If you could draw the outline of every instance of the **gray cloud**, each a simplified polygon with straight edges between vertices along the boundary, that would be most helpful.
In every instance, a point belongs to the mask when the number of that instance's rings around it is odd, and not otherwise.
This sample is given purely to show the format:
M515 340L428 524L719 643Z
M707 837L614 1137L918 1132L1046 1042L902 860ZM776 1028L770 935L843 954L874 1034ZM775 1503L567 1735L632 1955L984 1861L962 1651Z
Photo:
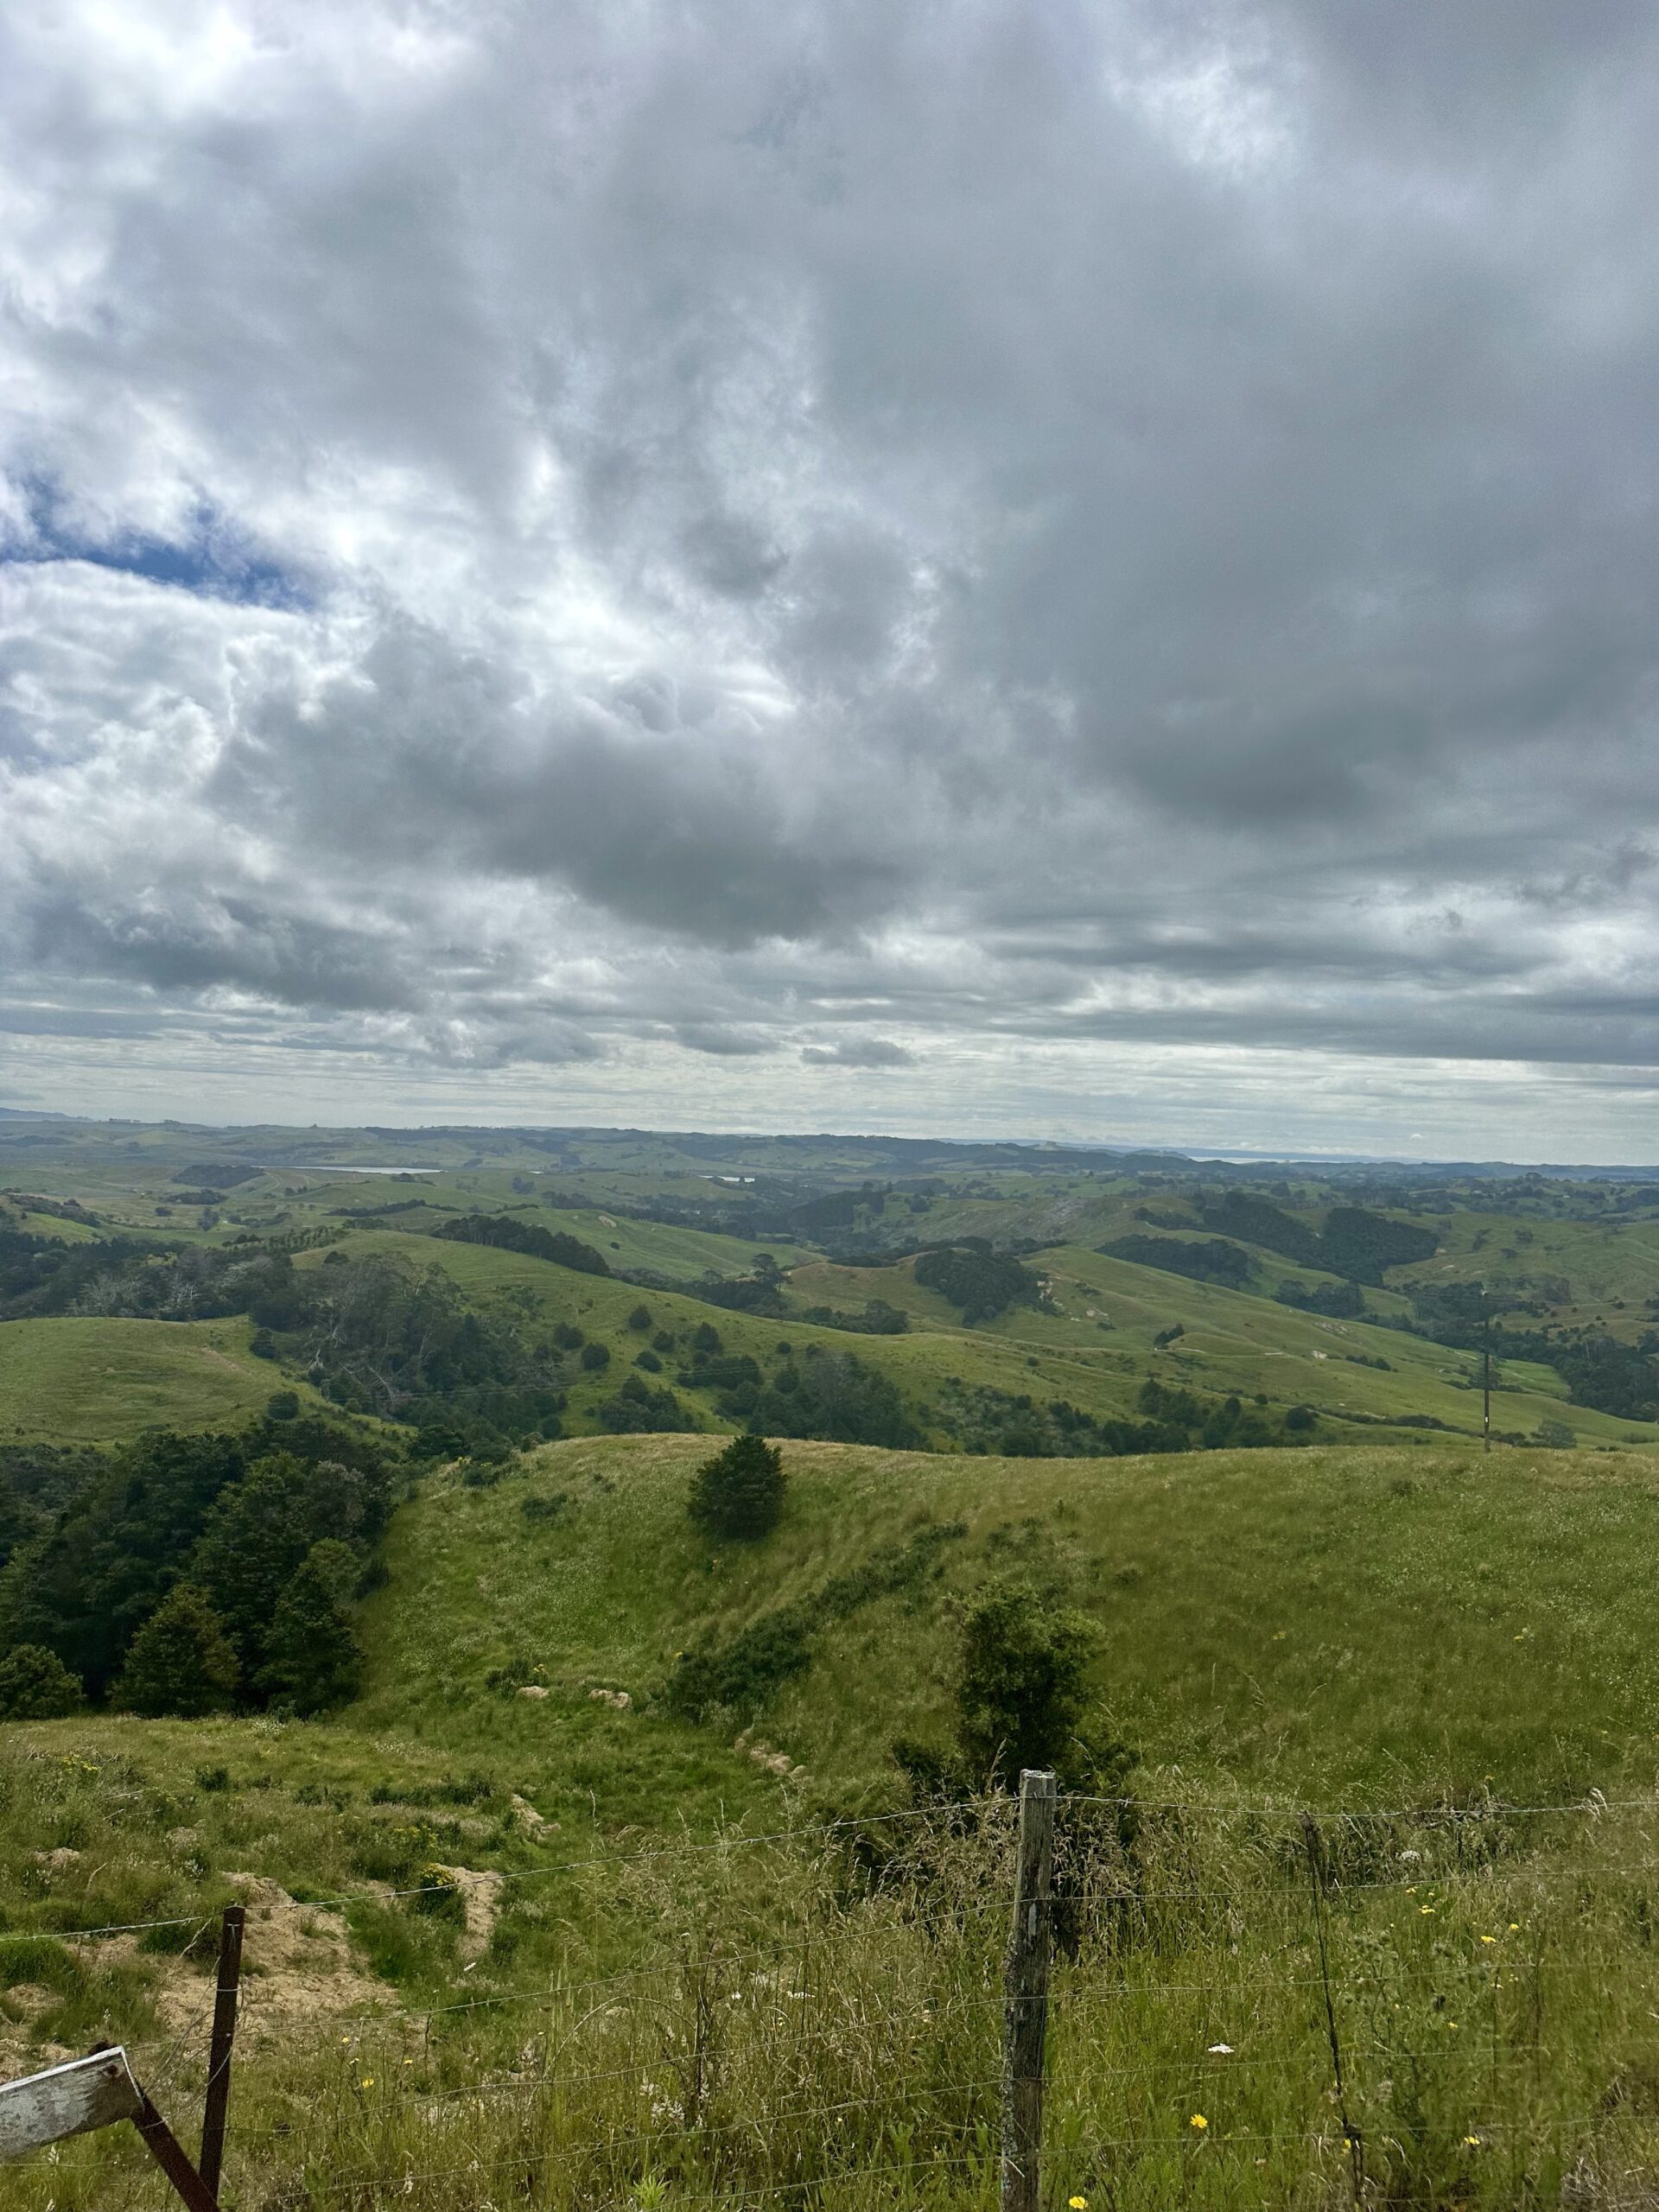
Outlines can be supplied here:
M1146 1096L1219 1050L1299 1054L1312 1096L1327 1065L1423 1058L1535 1061L1615 1095L1614 1070L1659 1065L1652 815L1659 308L1659 21L1632 1L1484 0L1386 28L1344 0L991 0L923 14L870 4L451 11L353 0L316 21L187 7L118 38L87 0L47 31L16 23L0 84L10 224L0 289L14 405L0 438L0 988L60 1039L219 1038L263 1111L308 1054L454 1080L543 1067L642 1092L728 1070L736 1119L762 1070L886 1071L876 1096L946 1110L920 1075L938 1047L1015 1104L1040 1046L1088 1055L1111 1098L1131 1045Z
M894 1041L878 1038L848 1038L830 1046L804 1046L799 1057L804 1064L811 1066L830 1066L865 1070L890 1069L913 1065L917 1055Z

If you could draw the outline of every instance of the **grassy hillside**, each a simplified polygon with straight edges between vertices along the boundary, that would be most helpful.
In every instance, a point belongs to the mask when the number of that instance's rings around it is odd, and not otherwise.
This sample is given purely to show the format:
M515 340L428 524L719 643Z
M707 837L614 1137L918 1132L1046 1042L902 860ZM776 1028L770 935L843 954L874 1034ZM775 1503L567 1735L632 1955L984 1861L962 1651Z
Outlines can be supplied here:
M43 1910L28 1853L71 1844L100 1869L74 1892L73 1914L88 1922L193 1910L232 1866L317 1890L438 1853L430 1837L391 1838L380 1805L484 1806L469 1865L533 1864L537 1834L501 1816L513 1795L570 1833L709 1824L783 1802L831 1809L893 1805L902 1793L887 1749L896 1733L945 1738L958 1597L1007 1575L1063 1596L1096 1622L1098 1715L1141 1755L1138 1788L1301 1802L1415 1802L1450 1793L1546 1800L1645 1786L1659 1756L1659 1667L1650 1632L1649 1561L1659 1541L1659 1485L1640 1461L1598 1455L1306 1451L1090 1463L967 1459L805 1444L789 1448L790 1500L782 1528L759 1546L710 1548L683 1511L696 1440L655 1437L564 1442L528 1457L489 1489L435 1477L393 1522L387 1580L363 1609L369 1671L361 1700L324 1723L153 1722L99 1717L0 1731L0 1751L15 1783L54 1760L93 1760L73 1787L73 1816L11 1791L0 1852L0 1915L28 1926ZM814 1609L828 1583L942 1528L925 1574L901 1589L823 1613L804 1671L702 1725L675 1716L658 1699L681 1650L728 1640L787 1603ZM194 1832L191 1853L146 1866L119 1847L120 1794L139 1775ZM787 1757L793 1779L760 1768L735 1739L747 1731ZM81 1802L102 1790L108 1761L128 1777L98 1812Z
M1647 1779L1659 1740L1659 1662L1647 1630L1648 1560L1659 1537L1659 1478L1638 1462L1569 1453L1332 1451L1240 1452L1087 1463L965 1459L805 1444L787 1447L791 1500L784 1525L761 1545L709 1547L686 1522L683 1498L702 1447L693 1439L645 1438L553 1445L486 1491L437 1482L396 1523L389 1586L369 1603L372 1673L359 1715L365 1726L423 1736L467 1708L474 1740L532 1745L594 1688L625 1689L644 1708L690 1642L732 1635L931 1526L961 1523L923 1584L824 1622L808 1669L739 1720L759 1722L830 1797L891 1787L890 1738L944 1730L955 1597L1009 1573L1059 1592L1097 1622L1102 1714L1153 1765L1300 1796L1432 1795L1442 1789L1553 1796ZM546 1704L490 1699L486 1684L504 1669L553 1692ZM640 1714L614 1724L618 1750L683 1725Z
M324 1722L84 1719L0 1730L0 2048L14 2067L114 2034L136 2045L166 2107L188 2117L199 2094L211 1986L197 1929L226 1896L248 1897L250 1980L232 2136L231 2202L460 2207L749 2202L781 2190L828 2208L978 2207L993 2200L1000 1951L1007 1910L1007 1821L863 1830L889 1872L872 1890L845 1849L747 1842L829 1812L883 1813L904 1803L888 1738L948 1729L957 1599L1007 1575L1068 1599L1096 1624L1099 1712L1142 1756L1132 1785L1151 1802L1128 1837L1082 1807L1062 1813L1084 1917L1056 1981L1048 2170L1054 2192L1142 2209L1334 2204L1348 2197L1319 1990L1324 1960L1346 2054L1346 2091L1382 2202L1469 2207L1557 2202L1565 2177L1651 2171L1657 2009L1645 1825L1616 1810L1605 1819L1323 1821L1334 1869L1316 1926L1298 1821L1263 1808L1574 1798L1646 1791L1659 1738L1648 1568L1659 1533L1659 1484L1636 1456L1314 1450L1062 1464L794 1446L784 1523L758 1546L710 1548L683 1512L696 1440L655 1437L556 1443L481 1488L440 1474L397 1516L385 1584L363 1607L370 1675L360 1701ZM698 1724L656 1700L681 1651L751 1629L789 1603L816 1624L804 1671ZM5 2200L67 2212L163 2203L137 2145L113 2133L82 2142ZM925 1540L923 1572L861 1600L856 1576ZM65 1932L130 1921L163 1923L90 1944Z
M48 1438L58 1443L105 1443L125 1440L152 1426L196 1428L237 1427L263 1410L274 1388L287 1382L247 1351L249 1327L240 1319L190 1323L66 1316L9 1322L0 1329L0 1439ZM298 1394L315 1403L315 1394L301 1384Z

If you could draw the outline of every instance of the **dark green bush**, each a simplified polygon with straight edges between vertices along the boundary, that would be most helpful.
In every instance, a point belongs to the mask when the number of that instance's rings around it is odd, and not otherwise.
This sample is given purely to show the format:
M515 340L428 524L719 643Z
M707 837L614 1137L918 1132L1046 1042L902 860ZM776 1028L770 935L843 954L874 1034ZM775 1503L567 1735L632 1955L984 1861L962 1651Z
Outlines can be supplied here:
M79 1710L84 1701L82 1685L53 1651L42 1646L25 1643L14 1648L0 1663L0 1720L31 1720L67 1717Z
M964 1617L956 1696L958 1745L969 1776L1014 1787L1022 1767L1063 1769L1068 1763L1085 1702L1087 1672L1096 1635L1092 1623L1080 1613L1054 1606L1027 1583L994 1584L981 1594Z

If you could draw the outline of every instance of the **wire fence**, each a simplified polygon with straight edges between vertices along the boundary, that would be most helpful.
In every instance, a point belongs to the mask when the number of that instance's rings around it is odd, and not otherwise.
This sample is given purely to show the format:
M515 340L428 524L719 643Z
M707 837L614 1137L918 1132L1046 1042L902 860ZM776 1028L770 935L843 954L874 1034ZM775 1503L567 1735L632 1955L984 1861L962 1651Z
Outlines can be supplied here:
M297 1996L261 1959L259 1920L251 1919L224 2204L241 2208L537 2206L556 2212L758 2202L900 2211L1007 2202L1012 2051L1022 2018L1008 1961L1038 1905L1044 1970L1038 2203L1135 2212L1162 2206L1648 2204L1659 2200L1659 1799L1325 1808L1218 1801L1062 1796L1040 1896L1016 1897L1016 1821L1007 1800L975 1799L861 1818L583 1853L492 1878L496 1921L480 1950L434 1977L432 1960L464 1936L447 1882L340 1890L296 1909L336 1917L363 1904L402 1916L422 1938L421 1987L364 1999L360 1971L337 1996L322 1972ZM0 2172L0 2199L47 2212L149 2212L162 2186L137 2147L108 2135L60 2145ZM126 2044L144 2085L185 2113L201 2091L212 1989L174 1988L157 2029ZM0 1933L0 1945L50 1939L88 1948L212 1923L193 1916ZM535 1918L537 1883L574 1882L552 1923ZM637 1955L601 1967L594 1948L626 1929Z

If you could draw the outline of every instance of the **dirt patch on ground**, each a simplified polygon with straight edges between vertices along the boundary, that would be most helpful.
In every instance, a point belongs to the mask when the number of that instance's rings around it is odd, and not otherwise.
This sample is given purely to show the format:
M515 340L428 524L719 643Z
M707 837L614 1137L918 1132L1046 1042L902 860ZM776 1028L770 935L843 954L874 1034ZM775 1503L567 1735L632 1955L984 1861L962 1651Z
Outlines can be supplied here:
M274 1880L245 1873L227 1876L246 1907L242 1995L238 2029L238 2044L276 2042L302 2029L343 2012L392 2009L396 1998L386 1986L364 1972L353 1955L346 1923L340 1912L298 1902ZM157 1994L157 2007L168 2031L207 2030L213 2007L213 1977L186 1973L166 1979Z

